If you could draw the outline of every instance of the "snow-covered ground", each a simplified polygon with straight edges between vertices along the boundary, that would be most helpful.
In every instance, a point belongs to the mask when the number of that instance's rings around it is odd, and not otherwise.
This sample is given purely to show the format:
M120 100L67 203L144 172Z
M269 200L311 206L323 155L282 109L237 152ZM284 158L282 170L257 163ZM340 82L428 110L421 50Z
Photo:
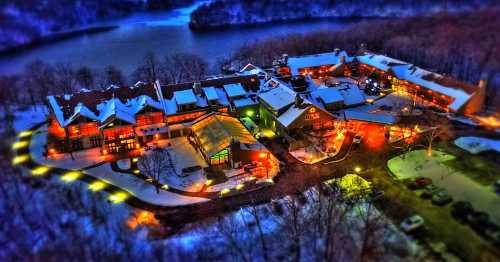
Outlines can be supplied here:
M121 188L125 191L144 201L154 204L164 206L176 206L199 203L206 202L210 199L185 196L163 190L157 191L155 187L151 184L146 182L142 179L131 174L118 173L112 170L110 164L107 163L102 165L85 171L88 174L92 176L106 181L116 186Z
M44 147L47 141L47 126L45 125L38 129L34 132L31 139L30 150L31 155L33 160L38 163L50 166L76 170L96 164L104 161L104 157L101 156L100 149L96 148L74 152L72 158L70 154L59 154L52 156L48 158L43 155L45 150Z
M392 173L396 175L398 179L414 178L422 176L428 177L432 179L433 184L446 190L452 196L455 201L467 201L471 202L474 208L489 213L491 218L498 223L500 223L499 197L488 187L482 185L471 179L461 172L446 165L445 162L454 159L454 156L434 150L431 157L427 156L426 150L416 150L405 154L404 157L398 156L393 158L388 161L388 166Z
M455 145L473 154L477 154L482 152L485 151L493 150L497 152L500 152L500 140L495 140L481 137L477 137L470 136L466 137L461 137L457 139L454 141Z
M306 148L301 148L290 152L291 155L298 160L304 163L311 164L313 164L321 161L329 157L329 155L319 151L313 148L310 149Z
M41 104L37 106L31 106L27 108L15 111L14 115L14 119L13 126L16 132L20 132L29 129L35 125L44 121L45 121L48 115L47 108Z
M300 254L299 261L315 261L323 259L326 233L328 205L335 204L331 215L333 231L331 233L335 240L330 243L335 251L333 257L338 261L357 261L366 232L365 228L370 222L374 235L370 236L374 244L384 248L384 256L379 259L387 261L415 260L421 253L421 248L408 237L399 231L396 226L372 205L365 203L348 206L340 203L336 200L319 195L317 190L312 189L305 192L307 203L302 206L289 196L277 200L278 205L283 209L283 214L276 213L271 204L263 204L253 207L245 207L214 220L195 224L189 231L177 235L163 242L163 246L175 247L182 254L190 254L191 259L200 260L239 261L246 259L250 261L263 261L264 253L261 243L265 242L268 258L272 261L289 261L294 255L298 248L293 245L298 244L300 248ZM295 222L298 226L297 231L293 231ZM293 244L295 235L298 242ZM318 217L322 218L319 222Z

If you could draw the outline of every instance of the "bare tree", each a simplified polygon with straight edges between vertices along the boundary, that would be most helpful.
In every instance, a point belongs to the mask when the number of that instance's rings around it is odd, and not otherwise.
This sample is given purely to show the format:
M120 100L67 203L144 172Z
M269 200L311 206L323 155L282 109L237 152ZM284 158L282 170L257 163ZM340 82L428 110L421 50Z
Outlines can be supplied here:
M43 101L48 95L53 93L55 84L55 71L53 67L45 63L40 60L35 60L27 65L25 69L24 79L27 90L31 99L32 104L36 104L36 102Z
M68 94L73 92L76 86L77 82L76 74L74 70L70 64L62 63L60 63L55 66L54 74L55 76L54 87L58 93L63 93Z
M133 74L134 80L138 80L148 82L152 82L160 78L162 69L160 64L156 56L153 52L148 52L143 59L142 63L136 68Z
M170 55L165 57L162 64L164 81L170 83L177 83L191 81L197 81L201 80L205 76L207 65L205 61L200 57L196 55L192 54L184 53L176 53L178 54Z
M450 139L453 135L453 127L450 120L445 116L443 116L431 111L425 111L421 119L421 125L424 130L422 134L426 142L428 156L432 156L432 150L434 141L439 138L444 139Z
M123 75L122 71L117 68L114 66L110 65L105 68L103 73L103 77L102 81L105 82L100 84L104 84L101 88L107 87L108 85L113 84L118 86L122 86L125 85L125 78Z
M169 160L170 158L168 151L160 148L155 148L152 152L148 154L144 154L140 157L138 162L138 166L143 174L149 177L152 181L156 189L157 193L159 193L160 185L160 178L162 173L171 169L172 167L172 162Z
M76 72L76 80L79 85L83 88L86 88L93 89L95 84L95 77L93 72L90 68L86 66L81 66Z

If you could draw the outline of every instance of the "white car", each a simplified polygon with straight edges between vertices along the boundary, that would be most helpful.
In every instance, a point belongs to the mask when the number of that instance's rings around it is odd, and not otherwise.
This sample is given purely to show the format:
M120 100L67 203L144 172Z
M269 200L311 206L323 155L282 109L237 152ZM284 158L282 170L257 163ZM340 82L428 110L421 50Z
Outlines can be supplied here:
M408 217L402 221L401 225L401 229L405 232L407 233L415 230L423 226L424 224L424 219L419 215L413 215L409 217Z

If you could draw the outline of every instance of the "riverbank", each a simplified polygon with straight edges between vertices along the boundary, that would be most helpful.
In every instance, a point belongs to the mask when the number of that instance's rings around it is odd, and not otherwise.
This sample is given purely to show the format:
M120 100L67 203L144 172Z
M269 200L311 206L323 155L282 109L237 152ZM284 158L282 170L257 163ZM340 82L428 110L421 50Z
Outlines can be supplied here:
M33 39L31 42L15 46L0 50L0 57L13 55L30 49L48 44L53 44L61 41L80 36L96 34L113 30L114 30L120 27L116 25L114 26L105 26L91 27L67 32L57 33L47 36L39 38Z
M482 7L490 7L497 4L491 0L473 0L469 1L459 0L452 3L444 2L438 2L430 0L424 0L412 4L389 1L382 1L372 2L366 1L354 2L346 0L335 1L335 3L325 0L305 1L293 0L284 2L262 1L248 3L244 1L216 0L209 4L203 5L196 9L191 15L190 28L194 30L206 31L229 27L240 26L259 25L267 23L275 23L289 21L297 21L324 18L334 18L338 19L353 18L387 18L398 17L427 16L441 12L450 13L457 13L467 11L475 10Z

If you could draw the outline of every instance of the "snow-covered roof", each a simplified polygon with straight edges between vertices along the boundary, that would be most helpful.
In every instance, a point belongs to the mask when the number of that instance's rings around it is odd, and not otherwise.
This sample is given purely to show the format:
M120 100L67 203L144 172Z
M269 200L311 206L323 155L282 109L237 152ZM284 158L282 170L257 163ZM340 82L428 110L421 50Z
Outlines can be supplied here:
M331 104L337 102L341 102L345 99L344 98L337 89L333 88L321 88L311 93L312 96L317 99L321 99L325 104Z
M208 101L218 100L217 99L219 98L216 91L214 87L207 87L202 89Z
M250 98L244 98L242 99L237 99L233 101L234 104L236 108L239 108L254 105L258 104L259 103L255 101Z
M364 95L357 85L354 84L344 83L339 86L333 88L337 90L338 90L344 101L344 105L349 106L357 105L365 103L366 100Z
M230 84L224 85L224 89L228 96L232 98L233 97L245 96L247 94L246 92L240 83L236 83L234 84Z
M259 96L260 99L277 111L293 103L294 103L296 94L297 93L285 86L280 84L276 87L268 91L260 93Z
M300 107L296 107L295 104L286 110L282 115L278 117L278 120L283 126L288 127L306 111L310 108L311 105L304 105Z
M187 90L175 91L174 93L174 97L178 105L192 104L197 102L197 99L192 89L185 89Z
M310 55L294 57L288 57L288 67L290 68L292 75L299 75L299 69L310 67L316 67L326 65L335 65L340 63L340 57L344 56L346 58L346 62L349 62L351 59L345 51L339 52L332 52Z
M360 111L345 110L344 113L346 120L357 120L370 122L389 125L396 123L396 118L393 116L388 114L374 113L358 112Z
M452 103L448 106L451 110L456 111L460 109L470 98L472 95L463 90L461 87L448 87L440 84L434 81L426 80L429 79L436 79L443 78L443 76L423 69L418 67L409 65L403 66L396 66L392 68L392 70L398 79L406 80L412 83L431 90L450 97L454 99Z
M356 57L359 62L379 69L384 71L388 71L392 66L399 65L406 65L409 63L399 60L384 55L369 53L365 53L367 54L361 55Z
M369 65L384 71L392 71L398 79L405 80L420 86L450 97L453 99L452 103L448 106L451 110L456 111L460 109L471 97L473 92L464 90L464 83L460 84L456 81L453 81L457 84L446 85L438 83L439 79L444 79L445 77L400 60L377 54L368 53L364 55L357 56L358 62Z

